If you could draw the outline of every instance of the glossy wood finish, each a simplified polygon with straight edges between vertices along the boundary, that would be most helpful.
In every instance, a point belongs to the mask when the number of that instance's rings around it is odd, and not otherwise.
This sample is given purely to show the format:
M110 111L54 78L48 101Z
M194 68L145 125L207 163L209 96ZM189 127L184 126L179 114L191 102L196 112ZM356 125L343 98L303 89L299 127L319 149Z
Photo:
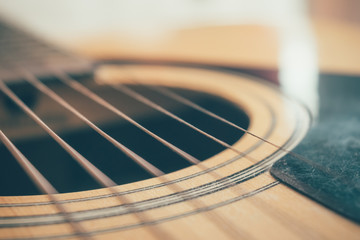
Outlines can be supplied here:
M360 233L358 226L285 186L276 182L269 174L267 170L283 153L272 146L246 134L233 146L240 151L248 151L247 155L241 157L229 149L213 157L198 165L157 178L116 187L119 192L123 192L127 202L134 204L140 213L127 213L122 202L107 189L102 189L76 193L61 194L57 196L79 221L83 228L98 239L162 239L251 239L277 238L292 239L337 239L341 238L356 239ZM193 89L213 93L228 99L243 108L251 118L249 131L272 142L290 149L296 145L304 135L308 127L309 119L305 110L294 102L281 96L275 88L246 76L239 76L205 70L170 67L142 66L108 67L101 68L97 73L97 81L103 84L129 82L132 78L149 83ZM1 197L0 238L46 238L54 236L71 237L74 231L58 214L57 210L48 200L46 196L29 196L25 197ZM207 172L208 168L214 171ZM182 181L171 182L177 179Z

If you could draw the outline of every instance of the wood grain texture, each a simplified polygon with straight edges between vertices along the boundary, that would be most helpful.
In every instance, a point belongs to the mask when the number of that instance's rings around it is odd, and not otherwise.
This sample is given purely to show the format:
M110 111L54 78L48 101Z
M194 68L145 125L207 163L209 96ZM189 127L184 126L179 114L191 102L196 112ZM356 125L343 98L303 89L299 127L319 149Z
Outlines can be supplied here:
M90 232L94 239L266 239L359 239L360 227L300 194L277 182L267 171L272 162L277 160L283 153L274 147L246 134L233 146L240 151L248 151L243 157L229 149L222 152L197 165L160 177L115 187L133 205L130 209L107 189L101 189L76 193L59 194L58 197L86 231ZM131 65L122 67L112 66L104 67L97 72L96 79L100 84L132 83L132 79L150 84L156 84L198 90L217 95L227 99L245 110L251 120L249 131L272 142L290 149L296 145L304 135L310 123L306 110L291 100L284 97L273 87L245 76L239 76L205 70L170 67ZM74 239L73 230L48 200L46 196L30 196L26 197L0 197L0 239L15 238L38 238L61 237ZM136 214L127 211L138 210Z

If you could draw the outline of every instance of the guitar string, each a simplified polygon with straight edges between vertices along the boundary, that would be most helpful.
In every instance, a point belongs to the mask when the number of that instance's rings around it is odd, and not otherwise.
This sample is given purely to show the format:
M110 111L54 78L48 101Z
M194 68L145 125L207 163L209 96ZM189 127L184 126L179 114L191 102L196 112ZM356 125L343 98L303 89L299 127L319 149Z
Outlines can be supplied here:
M282 147L282 146L276 144L271 142L270 141L259 136L236 124L210 111L190 100L174 92L169 89L159 86L152 86L141 83L133 78L133 81L136 81L138 85L139 84L140 84L145 87L153 90L172 99L190 107L211 117L218 120L239 130L266 143L271 145L277 149L280 150L287 152L285 153L290 153L291 151Z
M60 137L50 128L18 97L15 94L11 89L7 87L5 83L0 79L0 90L14 102L18 106L45 131L81 166L99 183L103 186L107 188L119 199L120 203L131 209L132 207L125 195L121 195L113 188L118 185L108 177L95 166L79 153ZM174 239L170 235L166 233L162 230L157 227L151 227L151 232L157 237L163 238L165 235L167 239ZM146 222L147 218L140 212L133 211L129 210L129 212L133 212L136 217L142 222ZM70 218L70 220L74 220Z
M80 118L84 120L87 118L82 115L70 105L65 102L62 98L57 95L43 84L33 75L29 72L23 69L27 81L32 84L41 91L47 95L52 98L63 106L68 109L72 109L72 112L77 112L76 115L79 116L83 116ZM230 235L233 239L239 236L250 237L239 231L234 227L226 220L218 215L212 217L213 213L210 213L211 220L216 222L218 225L222 225L223 229L227 229L227 231L223 231L228 235ZM102 173L107 179L107 183L111 181L111 185L109 184L103 186L111 188L115 183ZM75 150L67 144L63 144L62 147L65 148L71 148L73 152ZM45 123L41 123L38 118L38 124L44 125ZM80 155L84 162L84 158L78 152L77 155ZM30 112L31 110L27 108L27 112ZM102 180L98 178L94 178L100 181ZM117 196L117 192L112 192ZM141 166L146 167L146 164ZM180 190L177 187L176 191ZM199 204L194 207L199 207ZM88 171L90 169L84 168ZM90 123L87 120L86 123ZM106 136L103 133L102 136ZM135 155L131 155L132 158ZM96 171L100 171L98 168ZM4 93L8 93L7 91ZM92 167L96 168L95 166ZM203 204L205 203L200 203ZM145 222L147 221L142 221Z
M190 100L174 92L167 88L159 86L148 85L143 83L137 79L133 78L131 78L131 82L132 81L139 85L157 92L169 98L188 106L213 118L218 120L239 130L244 133L256 138L261 141L271 145L277 149L278 150L283 150L287 152L285 153L290 153L291 151L284 148L274 143L273 143L266 139L261 137L234 123L222 117L217 114L210 111Z
M316 162L312 161L306 157L284 147L279 145L259 136L236 124L222 117L217 114L212 112L207 109L184 97L167 88L159 86L155 86L144 84L137 80L133 79L131 80L146 88L151 89L178 102L179 102L192 108L209 116L237 129L244 133L256 138L261 141L266 143L272 146L277 150L279 150L296 158L307 163L317 169L337 179L345 184L353 184L348 180L343 178L339 179L337 175L327 167L321 165ZM353 186L357 189L360 189L359 187Z
M235 124L224 118L204 108L192 101L184 97L183 97L169 89L164 87L144 84L134 78L129 78L129 80L133 81L135 84L140 85L148 89L151 89L161 94L186 105L205 114L231 126L243 132L244 134L248 134L276 148L276 150L280 150L312 165L318 167L318 169L332 176L337 177L331 170L327 168L312 162L309 159L283 147L269 141L255 134L240 126ZM122 84L116 85L109 85L113 88L151 107L152 108L157 110L177 121L189 127L207 137L213 140L223 146L232 150L237 153L241 154L241 152L232 146L225 142L202 130L187 122L171 112L142 95L126 86ZM340 181L351 184L350 182L340 179ZM254 159L248 159L253 162L254 162ZM245 158L250 157L245 155Z
M109 85L113 88L123 93L156 110L185 125L214 141L228 149L229 149L254 163L257 161L250 156L241 151L229 144L210 134L186 121L153 101L137 92L122 84L118 84L116 85ZM260 208L258 203L268 205L259 199L257 205ZM232 188L229 189L234 193L237 194L239 193ZM276 215L276 212L271 212L267 215ZM283 220L283 217L279 217L277 218ZM296 231L300 231L298 227L297 227ZM142 86L148 86L143 84L142 84ZM267 207L266 210L270 210ZM284 223L288 225L288 222ZM135 83L138 81L134 81Z
M220 144L232 150L238 154L254 163L257 161L251 157L219 139L209 134L194 126L182 119L161 107L150 100L139 94L122 85L121 88L116 88L120 85L111 86L118 90L123 89L125 94L129 93L128 94L138 100L158 110L191 128L206 136ZM55 75L63 82L70 87L74 89L98 103L102 105L110 110L114 110L118 115L123 116L124 115L137 125L140 125L141 129L145 129L144 127L137 123L128 116L123 113L108 102L84 86L80 83L72 79L68 75L63 72L59 71L55 71ZM185 158L185 156L189 156L193 159L187 159L190 163L194 164L202 162L193 156L185 152L185 155L180 155ZM173 145L155 134L146 129L148 131L149 131L151 136L153 135L162 140L167 147L171 148ZM209 174L213 175L216 178L222 178L222 176L216 172L210 172ZM201 164L200 164L196 165L203 170L209 169ZM230 188L231 191L236 194L240 193ZM284 219L284 216L276 216L280 219ZM301 232L296 226L295 227L297 232ZM258 200L259 203L263 201ZM291 227L294 229L294 226ZM256 205L260 206L259 204ZM192 160L195 159L195 161Z
M120 85L118 84L116 85L109 85L113 88L141 102L146 105L147 105L156 110L183 124L188 127L203 135L219 144L224 147L231 150L236 153L240 155L244 155L244 158L248 158L252 163L256 163L256 160L244 154L244 152L240 151L231 145L220 139L216 137L211 134L204 131L190 123L186 121L178 116L152 101L148 98L144 96L124 85Z
M113 138L102 130L63 99L54 92L47 87L37 79L34 75L27 71L24 72L26 78L24 78L40 91L47 95L59 104L68 110L77 117L79 118L100 135L103 137L124 153L144 169L149 173L154 176L159 176L165 173L150 163L128 148Z
M248 134L276 148L276 150L280 150L297 158L313 165L318 166L320 170L333 176L336 177L336 175L328 169L317 165L319 164L312 164L311 160L308 159L290 150L286 149L259 136L238 125L237 125L214 113L200 106L194 102L177 94L169 89L160 86L156 86L144 84L132 77L129 80L148 89L152 89L157 92L170 98L186 105L205 114L231 126L242 131L244 134ZM113 88L131 97L156 110L189 127L212 140L225 147L239 154L242 154L242 152L225 142L202 130L181 118L144 96L126 86L122 84L118 84L116 85L109 85ZM251 161L254 162L254 159L247 155L243 156Z
M180 149L174 145L158 135L146 128L130 117L96 94L84 86L80 83L72 79L67 75L63 73L59 73L58 70L55 74L60 80L70 87L104 107L126 120L130 123L149 135L167 147L186 160L191 164L197 164L201 163L201 161L188 153ZM241 151L240 154L244 154Z
M54 74L62 81L71 87L78 91L82 93L87 97L104 106L110 110L119 114L134 123L142 129L174 151L180 153L180 155L184 157L188 157L188 161L192 164L195 165L201 162L201 161L175 146L145 128L134 120L94 93L79 83L71 79L65 74L63 72L54 70ZM26 79L42 92L52 98L60 104L78 116L83 116L80 118L86 120L86 117L84 116L54 92L42 83L32 75L31 78ZM233 238L240 236L247 237L244 233L239 231L234 227L226 220L217 214L216 217L211 215L211 221L215 221L219 224L218 218L221 222L219 223L228 231L224 231ZM194 207L198 208L202 205L207 205L200 200L196 199L189 203L195 206ZM152 175L158 177L161 181L165 182L170 181L162 174L151 173ZM171 188L175 188L175 193L183 190L178 184L174 184L166 187ZM98 128L96 128L98 133L103 132ZM88 119L85 123L90 123L93 125ZM102 136L106 136L106 133L103 133ZM213 215L210 211L208 214ZM143 161L148 162L144 158ZM140 166L146 167L146 165L142 165Z
M77 236L79 236L84 239L88 240L92 238L83 227L80 222L74 221L71 213L69 212L64 204L60 203L59 199L54 195L59 193L51 184L32 164L7 137L0 129L0 139L19 164L29 177L35 184L39 191L47 195L49 199L55 206L58 210L70 224Z

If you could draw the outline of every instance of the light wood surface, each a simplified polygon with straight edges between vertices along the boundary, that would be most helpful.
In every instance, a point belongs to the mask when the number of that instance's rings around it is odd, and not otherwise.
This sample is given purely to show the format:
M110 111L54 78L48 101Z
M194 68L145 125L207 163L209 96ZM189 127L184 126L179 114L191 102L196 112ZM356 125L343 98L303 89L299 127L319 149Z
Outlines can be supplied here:
M360 235L359 226L285 186L277 183L275 179L269 175L268 171L262 171L260 165L255 167L255 163L264 163L264 170L284 154L265 142L258 145L259 139L246 135L233 145L240 151L248 151L247 155L237 158L237 153L228 149L197 165L160 177L115 187L120 192L126 191L125 200L143 210L135 214L126 212L123 199L116 196L107 196L111 191L104 189L58 195L68 210L79 220L79 224L96 239L319 239L358 239ZM108 66L97 71L97 81L102 84L127 83L133 78L143 82L199 90L224 97L244 109L251 119L249 131L281 146L291 139L286 148L291 149L301 140L309 126L309 119L305 110L294 102L282 96L272 87L244 76L238 76L204 70L173 67L141 66L129 66L124 67ZM73 230L68 223L63 221L56 208L48 200L46 196L29 196L27 197L0 197L1 211L0 225L6 223L14 225L0 229L0 239L15 238L35 238L73 235ZM192 192L195 198L187 199L180 193L187 190ZM194 176L166 185L157 185L163 183L193 175ZM239 179L243 179L239 184L233 185L234 175ZM215 170L202 174L197 174L221 165ZM215 187L220 187L227 182L231 184L215 191ZM150 187L139 192L135 189ZM35 226L24 226L24 223L32 225L39 223ZM60 221L52 225L51 221Z

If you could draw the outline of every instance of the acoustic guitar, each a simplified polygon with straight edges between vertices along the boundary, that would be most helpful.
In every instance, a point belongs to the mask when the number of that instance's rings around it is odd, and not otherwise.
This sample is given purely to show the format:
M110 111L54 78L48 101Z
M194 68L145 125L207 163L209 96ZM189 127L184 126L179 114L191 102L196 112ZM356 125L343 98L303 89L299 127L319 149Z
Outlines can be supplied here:
M358 76L323 74L319 78L317 96L319 102L317 115L295 99L282 93L279 82L260 79L264 71L212 65L169 62L111 60L92 62L56 48L2 22L0 28L0 103L0 154L1 158L0 239L360 239L360 196L359 192L360 166L360 80Z

